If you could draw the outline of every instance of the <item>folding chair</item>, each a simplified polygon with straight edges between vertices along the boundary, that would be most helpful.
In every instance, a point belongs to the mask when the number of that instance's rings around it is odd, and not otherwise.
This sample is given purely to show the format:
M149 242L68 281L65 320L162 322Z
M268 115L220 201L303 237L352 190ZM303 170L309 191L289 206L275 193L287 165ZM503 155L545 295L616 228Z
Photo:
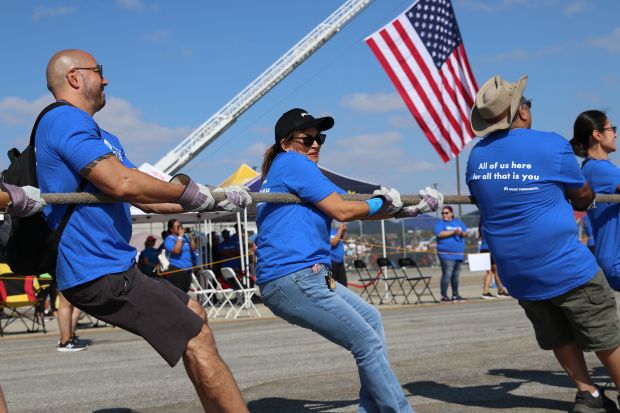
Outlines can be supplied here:
M231 300L235 292L232 288L223 288L212 270L208 269L204 269L199 272L198 278L203 282L199 282L197 278L193 276L192 285L201 304L207 311L207 316L215 318L228 308L227 314L236 307Z
M396 299L397 296L403 296L403 304L409 304L408 297L412 288L412 283L405 277L397 273L390 259L383 257L379 257L377 260L377 265L384 281L386 283L387 289L386 294L391 295L390 302L395 304L399 303ZM389 274L391 271L392 275Z
M424 276L416 262L410 258L400 258L398 262L405 277L411 283L412 287L411 291L416 295L417 299L416 303L423 303L422 298L427 291L432 298L433 302L437 303L438 301L431 290L430 285L431 276ZM416 288L420 282L423 287L420 293ZM413 274L408 270L414 267L417 271L417 274Z
M354 267L358 275L358 279L362 284L363 289L360 295L364 299L364 295L368 301L372 304L374 304L373 297L373 293L378 298L379 304L383 304L383 299L381 295L377 289L377 282L378 276L373 278L368 269L364 261L359 259L354 261Z
M29 333L41 330L46 334L45 320L42 312L39 311L39 304L40 300L37 294L40 290L40 286L36 277L31 275L26 276L18 275L11 273L0 274L0 309L6 308L10 311L6 318L0 320L0 336L3 336L6 329L9 325L18 320L22 322Z
M252 298L257 291L257 287L248 288L243 286L238 279L234 270L229 267L222 267L221 269L225 282L231 285L237 294L237 303L242 302L237 308L230 309L226 316L228 318L230 314L234 314L235 319L238 317L240 312L244 309L246 310L248 316L250 316L250 310L252 310L256 313L258 317L262 317L260 313L253 303Z

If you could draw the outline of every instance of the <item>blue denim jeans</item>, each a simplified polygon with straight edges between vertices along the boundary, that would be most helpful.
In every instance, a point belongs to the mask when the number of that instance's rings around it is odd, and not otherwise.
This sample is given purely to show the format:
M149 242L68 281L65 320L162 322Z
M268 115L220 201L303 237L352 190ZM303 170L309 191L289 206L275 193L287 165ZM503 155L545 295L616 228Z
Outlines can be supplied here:
M447 293L448 289L448 285L451 284L452 292L453 297L459 296L459 279L462 260L448 260L440 258L440 263L442 271L441 282L440 281L441 295L443 297L449 297Z
M337 286L334 292L328 289L325 280L325 270L322 266L316 274L310 267L269 282L260 286L261 296L264 304L276 315L291 323L314 331L334 343L350 351L355 356L361 383L359 413L414 412L404 395L401 387L389 364L380 312L341 284Z

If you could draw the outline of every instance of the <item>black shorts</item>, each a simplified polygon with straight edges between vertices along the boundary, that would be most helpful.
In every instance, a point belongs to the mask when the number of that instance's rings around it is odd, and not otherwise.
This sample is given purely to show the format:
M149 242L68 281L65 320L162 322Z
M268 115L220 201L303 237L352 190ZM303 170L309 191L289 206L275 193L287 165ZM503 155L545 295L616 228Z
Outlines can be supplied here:
M166 361L171 366L175 366L185 351L188 342L200 332L204 323L200 316L187 307L189 296L165 280L152 278L145 275L135 265L125 272L109 274L88 282L62 291L63 295L76 307L94 317L143 337Z
M331 269L333 278L341 284L345 286L347 286L347 276L345 267L344 262L339 263L332 261L332 267Z

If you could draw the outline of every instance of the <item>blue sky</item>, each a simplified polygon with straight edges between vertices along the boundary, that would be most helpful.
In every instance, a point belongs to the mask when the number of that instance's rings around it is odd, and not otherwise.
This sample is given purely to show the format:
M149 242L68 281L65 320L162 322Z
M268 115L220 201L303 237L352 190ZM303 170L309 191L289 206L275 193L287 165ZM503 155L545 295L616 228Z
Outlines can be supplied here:
M94 117L102 127L119 136L134 163L155 162L172 149L343 3L332 0L199 1L113 0L97 2L68 0L64 1L3 1L0 14L0 36L3 56L0 68L0 135L2 150L0 167L7 167L6 149L25 146L35 115L52 99L45 86L45 65L57 50L76 47L91 52L104 67L108 82L106 107ZM446 194L457 193L454 161L444 164L418 128L363 39L407 8L413 1L375 0L326 44L243 115L237 122L183 169L201 183L219 184L243 162L260 167L263 152L273 141L273 126L280 114L292 107L304 107L315 115L333 115L337 122L322 151L321 164L333 171L398 188L403 193L415 193L421 187L435 183ZM606 110L612 122L620 123L618 103L620 92L620 1L614 0L452 0L475 77L480 84L496 73L513 82L522 74L530 75L526 95L533 99L534 129L553 130L570 139L573 121L579 112L594 108ZM463 171L471 142L461 156Z

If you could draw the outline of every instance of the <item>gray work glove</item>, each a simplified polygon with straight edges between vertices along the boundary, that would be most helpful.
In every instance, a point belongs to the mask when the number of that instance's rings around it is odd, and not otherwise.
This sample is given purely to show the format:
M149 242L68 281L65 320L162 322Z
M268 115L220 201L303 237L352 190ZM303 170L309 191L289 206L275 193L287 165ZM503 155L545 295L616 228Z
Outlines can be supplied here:
M23 217L30 216L41 211L46 204L45 200L41 199L40 189L30 186L21 187L5 183L2 183L1 186L4 191L8 193L11 199L11 204L8 209L9 214L19 217Z
M238 212L249 206L252 202L252 198L248 192L249 188L239 185L233 185L225 187L218 187L213 190L213 192L225 192L226 199L216 204L223 210L231 212Z
M383 198L383 205L375 215L393 215L400 211L403 207L403 204L400 198L400 193L396 189L392 188L387 188L382 186L379 190L375 190L372 194L377 195L372 198Z
M199 211L212 210L215 205L215 201L209 190L206 186L196 183L188 176L184 174L176 174L169 182L184 185L185 185L185 189L176 202L182 206L183 210L187 212L192 211Z
M426 213L434 212L442 207L444 198L443 194L435 189L427 187L425 189L418 191L422 199L417 205L405 207L395 215L395 218L405 218L414 217Z

